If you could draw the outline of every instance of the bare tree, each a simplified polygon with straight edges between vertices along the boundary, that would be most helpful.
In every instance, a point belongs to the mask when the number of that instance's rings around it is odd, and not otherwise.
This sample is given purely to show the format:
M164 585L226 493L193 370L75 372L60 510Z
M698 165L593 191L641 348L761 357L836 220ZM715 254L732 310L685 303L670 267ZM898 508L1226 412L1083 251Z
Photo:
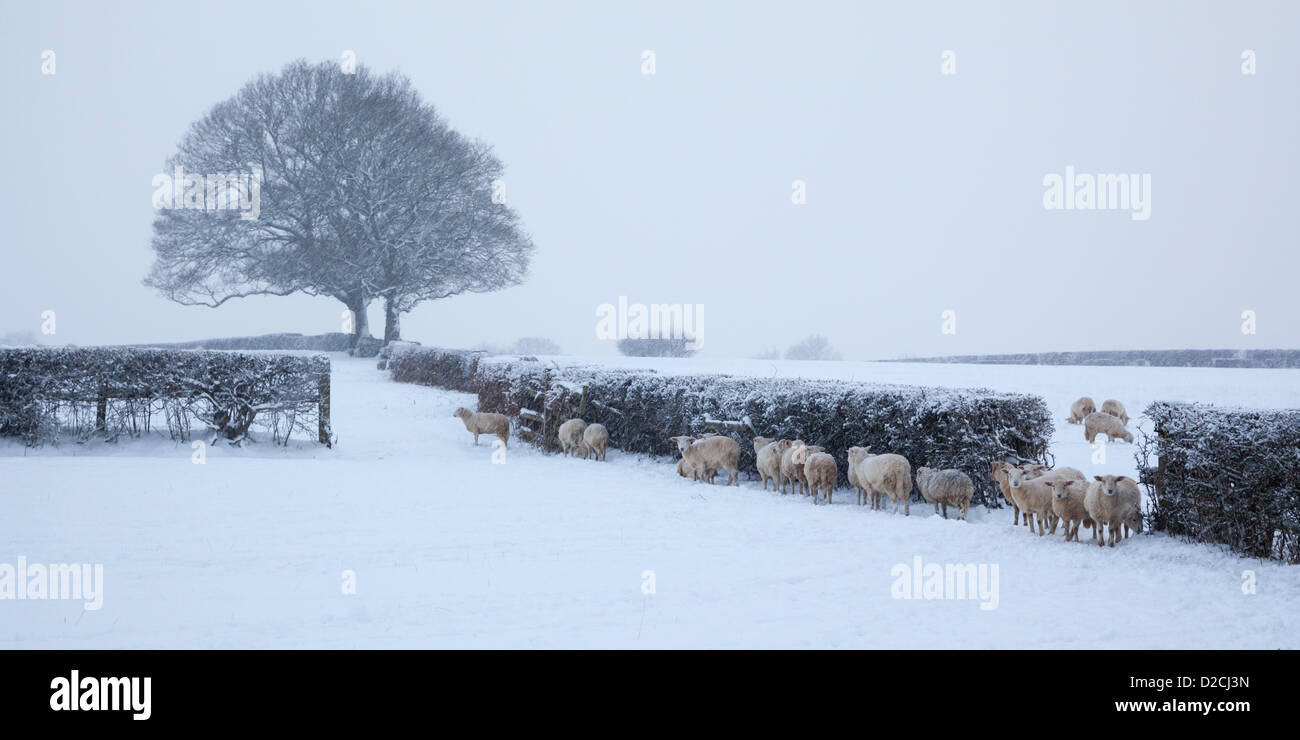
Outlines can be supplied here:
M842 356L830 344L826 337L819 335L811 335L789 348L785 354L785 359L790 360L841 360Z
M490 178L502 169L487 147L467 140L453 132L400 74L372 75L363 65L347 75L335 63L308 64L299 60L275 75L261 75L193 125L167 166L198 178L196 198L187 177L183 201L161 209L154 223L155 264L144 282L182 304L217 306L232 298L263 294L286 295L297 292L335 297L354 313L354 342L369 334L365 310L375 298L383 298L391 312L385 334L397 338L396 317L419 302L471 290L489 290L521 281L533 247L510 208L490 202ZM241 209L220 207L222 176L246 174L261 189L244 187L238 193ZM251 199L255 209L242 208Z
M629 356L685 357L691 357L696 351L687 347L692 340L687 338L628 338L617 341L617 347L620 353Z

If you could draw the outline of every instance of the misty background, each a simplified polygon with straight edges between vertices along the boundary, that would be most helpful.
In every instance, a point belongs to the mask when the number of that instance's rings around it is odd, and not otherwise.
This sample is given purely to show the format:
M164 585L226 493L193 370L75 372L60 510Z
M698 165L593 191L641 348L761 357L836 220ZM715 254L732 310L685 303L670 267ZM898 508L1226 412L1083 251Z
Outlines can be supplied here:
M250 3L19 3L4 1L3 178L0 193L0 334L30 332L49 345L174 341L286 331L310 334L340 330L342 303L304 296L247 298L213 308L175 305L140 283L151 264L152 180L192 123L259 73L277 71L294 59L338 61L346 49L377 73L400 70L459 132L489 142L506 166L506 197L537 245L530 275L522 287L422 304L401 321L404 338L445 346L507 345L522 336L549 337L570 354L611 354L616 346L595 336L597 307L617 301L704 304L703 357L749 356L821 333L848 359L1029 351L1300 346L1295 280L1300 233L1300 65L1296 45L1300 7L1294 3L660 3ZM1046 211L1042 178L1069 165L1082 173L1150 173L1151 219L1135 222L1126 211ZM57 312L57 335L39 335L44 310ZM791 204L793 180L807 183L807 204ZM43 50L57 53L56 75L41 74ZM1257 335L1241 333L1241 312L1257 314ZM939 331L944 310L956 311L956 334ZM940 74L943 51L955 52L956 75ZM1257 75L1243 75L1241 54L1256 53ZM641 73L645 50L655 52L655 75ZM382 306L374 304L370 325L382 327Z

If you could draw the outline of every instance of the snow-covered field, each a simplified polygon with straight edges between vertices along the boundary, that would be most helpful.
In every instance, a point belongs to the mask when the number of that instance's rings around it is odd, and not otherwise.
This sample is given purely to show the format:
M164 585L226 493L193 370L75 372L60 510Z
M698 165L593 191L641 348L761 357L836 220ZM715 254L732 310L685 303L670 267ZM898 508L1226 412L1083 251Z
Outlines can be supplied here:
M813 507L806 498L766 492L749 479L739 489L690 483L674 475L672 463L610 452L608 464L544 455L517 442L498 465L485 439L476 449L452 411L472 396L391 382L368 361L333 355L333 416L337 448L209 447L205 464L192 464L190 446L157 440L27 451L9 441L0 446L0 563L103 563L103 609L87 612L78 601L0 601L0 648L230 647L993 647L1300 648L1300 569L1243 559L1218 549L1154 536L1139 536L1113 549L1034 536L1010 525L1010 510L972 510L970 522L941 519L919 504L908 518L854 507L850 490L837 492L835 506ZM1263 407L1300 407L1300 371L602 359L598 361L681 372L728 372L1018 390L1043 395L1062 421L1077 395L1122 399L1135 418L1151 399L1194 400ZM917 556L923 563L997 566L995 598L933 600L892 598L896 565L912 565ZM1080 427L1060 423L1053 447L1059 463L1092 471L1133 471L1132 448L1112 445L1105 465L1094 467ZM1257 594L1245 595L1241 588L1244 570L1255 571ZM346 570L355 573L356 595L342 594Z

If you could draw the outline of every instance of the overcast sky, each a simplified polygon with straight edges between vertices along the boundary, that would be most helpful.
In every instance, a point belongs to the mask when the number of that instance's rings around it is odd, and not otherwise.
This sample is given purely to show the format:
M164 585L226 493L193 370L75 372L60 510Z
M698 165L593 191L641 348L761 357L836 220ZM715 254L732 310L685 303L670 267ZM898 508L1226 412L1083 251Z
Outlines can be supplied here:
M400 71L459 131L490 143L506 166L506 194L538 246L530 276L519 288L425 304L403 319L403 334L426 344L465 347L544 335L574 354L614 353L595 333L597 307L626 295L631 302L704 304L704 356L749 356L818 332L853 359L964 353L1141 348L1300 347L1300 178L1300 2L867 3L245 2L4 2L3 185L0 194L0 333L40 331L42 310L56 310L57 334L40 341L79 344L168 341L286 331L337 332L343 305L327 298L252 298L213 308L174 305L140 283L151 263L152 179L192 123L259 73L277 70L293 59L338 60L345 49L377 72ZM1138 221L1129 210L1047 210L1044 178L1076 172L1150 174L1150 218ZM1241 333L1243 310L1256 311L1257 335ZM41 74L44 50L55 51L55 75ZM792 203L794 180L806 182L807 203ZM943 311L955 311L956 333L941 333ZM1244 50L1254 51L1255 75L1242 74ZM642 74L644 51L654 51L655 75ZM944 51L954 52L955 74L944 74ZM382 332L381 303L374 304L371 327Z

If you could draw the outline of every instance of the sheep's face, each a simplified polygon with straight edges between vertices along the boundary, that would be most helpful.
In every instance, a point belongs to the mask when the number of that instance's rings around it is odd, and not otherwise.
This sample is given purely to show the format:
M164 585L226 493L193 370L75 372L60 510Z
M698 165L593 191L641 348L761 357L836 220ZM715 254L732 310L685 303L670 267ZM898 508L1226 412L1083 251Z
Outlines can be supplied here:
M1055 480L1050 483L1053 493L1054 499L1063 500L1069 496L1068 486L1069 481L1063 480Z
M1094 476L1096 480L1102 483L1101 488L1101 492L1108 496L1116 496L1118 493L1118 476L1109 475L1107 476Z
M1127 443L1132 444L1134 440L1134 437L1131 432L1126 430L1120 435Z
M689 436L677 436L670 439L676 443L680 452L685 452L691 445L694 441L694 438Z
M1135 512L1126 517L1125 522L1132 531L1139 533L1143 532L1143 518L1139 512Z
M1021 469L1014 466L1006 468L1006 474L1008 486L1013 489L1017 489L1021 486L1022 482L1025 478L1025 472Z
M782 454L793 445L793 441L788 439L783 439L772 443L779 455Z
M865 458L869 452L869 447L854 446L849 448L847 452L848 461L852 464L856 464Z
M922 481L928 478L932 474L932 469L925 467L917 467L915 477L919 486Z
M461 407L454 412L453 416L462 420L467 420L472 416L472 412L465 408Z

